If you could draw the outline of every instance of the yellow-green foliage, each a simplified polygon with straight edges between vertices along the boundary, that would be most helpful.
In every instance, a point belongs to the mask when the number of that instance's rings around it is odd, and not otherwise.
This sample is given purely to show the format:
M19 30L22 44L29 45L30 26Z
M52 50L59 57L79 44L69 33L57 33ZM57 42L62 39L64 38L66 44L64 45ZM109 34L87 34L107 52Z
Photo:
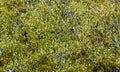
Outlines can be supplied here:
M0 0L0 72L5 72L11 68L13 68L15 72L116 72L120 71L120 1L118 0Z

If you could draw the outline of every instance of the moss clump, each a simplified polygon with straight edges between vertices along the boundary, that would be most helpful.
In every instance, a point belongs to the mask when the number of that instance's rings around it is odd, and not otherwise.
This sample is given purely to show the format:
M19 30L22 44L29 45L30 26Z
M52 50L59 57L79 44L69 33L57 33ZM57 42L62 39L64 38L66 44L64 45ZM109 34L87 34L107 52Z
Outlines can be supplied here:
M18 0L20 1L12 0L0 0L0 71L3 72L11 69L12 68L17 72L17 71L26 72L54 72L52 71L59 72L87 72L85 71L94 72L115 72L120 71L120 45L119 47L120 38L119 40L120 34L120 2L117 0L96 0L92 1L88 0L44 0L40 1L36 0Z

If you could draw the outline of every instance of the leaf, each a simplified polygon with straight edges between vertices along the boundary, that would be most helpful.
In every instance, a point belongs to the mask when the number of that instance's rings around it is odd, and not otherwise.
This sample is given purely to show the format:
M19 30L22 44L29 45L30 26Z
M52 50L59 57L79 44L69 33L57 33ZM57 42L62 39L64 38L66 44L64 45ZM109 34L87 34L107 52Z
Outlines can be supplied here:
M62 63L66 63L66 58L64 57L61 58Z
M114 45L119 48L120 46L120 42L118 42Z
M15 72L13 68L11 68L6 72Z
M2 54L4 50L2 49L0 49L0 54Z

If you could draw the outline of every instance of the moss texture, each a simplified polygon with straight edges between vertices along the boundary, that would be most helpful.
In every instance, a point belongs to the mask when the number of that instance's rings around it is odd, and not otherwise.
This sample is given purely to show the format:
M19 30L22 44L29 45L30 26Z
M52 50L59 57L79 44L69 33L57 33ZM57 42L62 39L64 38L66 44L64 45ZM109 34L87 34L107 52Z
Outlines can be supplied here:
M119 72L120 70L120 1L118 0L0 0L0 72L12 71L19 72Z

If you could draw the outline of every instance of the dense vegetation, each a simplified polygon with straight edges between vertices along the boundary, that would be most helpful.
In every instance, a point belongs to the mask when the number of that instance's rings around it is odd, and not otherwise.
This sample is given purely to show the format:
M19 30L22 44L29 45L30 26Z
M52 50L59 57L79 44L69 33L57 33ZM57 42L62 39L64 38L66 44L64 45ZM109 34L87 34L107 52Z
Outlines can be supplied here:
M8 72L12 71L19 72L116 72L120 71L120 1L118 0L0 0L0 72L6 72L8 69Z

